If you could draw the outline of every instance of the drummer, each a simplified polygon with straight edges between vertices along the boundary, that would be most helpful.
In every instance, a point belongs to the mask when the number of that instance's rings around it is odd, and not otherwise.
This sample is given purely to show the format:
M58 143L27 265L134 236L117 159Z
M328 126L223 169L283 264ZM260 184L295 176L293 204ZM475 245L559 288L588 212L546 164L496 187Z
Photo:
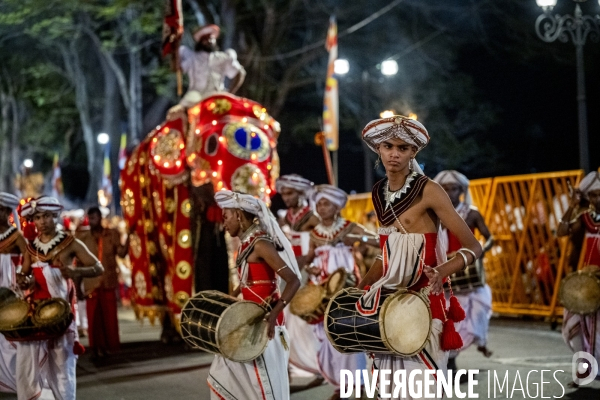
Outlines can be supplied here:
M309 203L309 198L314 186L313 182L296 174L282 175L276 182L276 190L280 193L287 208L285 215L280 222L283 231L288 235L299 265L303 265L310 243L310 231L320 222L319 218L314 212ZM316 386L321 384L323 380L319 372L317 354L320 344L313 331L313 327L302 319L290 312L290 307L284 310L287 330L291 339L290 353L289 358L291 376L298 373L297 369L316 375L316 379L306 386Z
M379 155L388 177L374 184L372 199L381 227L379 231L383 249L383 259L377 259L358 287L369 289L357 304L357 311L364 315L374 315L378 310L381 290L395 290L406 273L417 273L420 279L409 289L422 292L429 297L432 321L430 337L424 349L415 356L405 357L383 354L372 355L374 369L391 370L392 377L395 371L404 370L408 376L414 370L447 370L448 351L461 349L463 343L453 324L464 318L464 312L455 298L450 297L450 305L447 311L443 285L445 278L475 262L482 252L482 248L465 222L458 214L443 189L424 175L414 156L430 142L428 132L420 122L400 115L371 121L363 131L363 139L370 148ZM457 237L462 246L454 257L446 262L446 254L437 234L441 223ZM416 384L423 385L427 382L424 378ZM385 393L393 392L393 388L387 387Z
M466 314L466 318L458 324L458 331L463 341L463 347L461 351L467 348L473 343L477 344L477 348L485 357L489 357L493 354L487 347L487 342L490 318L492 313L492 303L491 288L486 283L471 290L466 290L455 294ZM439 173L434 179L447 193L456 211L465 221L472 232L477 228L486 241L483 247L483 253L491 249L493 245L493 238L478 209L472 205L472 201L469 192L469 181L466 176L455 170L447 170ZM456 236L444 228L442 232L442 238L449 240L446 247L448 258L452 258L461 246ZM452 351L449 356L448 369L457 370L455 358L459 353Z
M340 268L344 269L352 286L355 286L360 278L358 268L355 262L351 246L358 241L374 246L378 246L379 242L376 234L369 232L362 226L342 218L340 212L346 204L348 196L344 191L332 185L325 184L316 186L313 193L313 201L321 221L312 231L309 251L306 262L313 261L307 268L312 284L323 285L330 275ZM342 354L336 351L326 337L323 320L314 326L314 332L321 344L317 354L319 370L321 374L328 382L337 388L331 399L339 399L340 389L340 369L354 370L366 368L366 359L363 353L351 354Z
M41 196L26 203L21 210L21 216L33 221L38 231L38 236L26 247L33 263L30 268L24 265L22 271L23 275L32 275L34 283L33 290L33 300L41 300L59 297L69 302L73 307L76 301L73 278L100 276L103 272L103 268L99 261L83 244L69 233L57 228L57 219L63 207L54 197ZM78 340L74 319L66 333L56 339L40 341L27 341L17 342L17 395L19 400L35 398L40 395L42 379L46 378L48 385L56 398L67 400L74 400L76 396L76 367L77 355L83 353L84 349ZM83 266L79 267L72 267L75 256Z
M19 226L19 220L15 210L20 201L17 197L9 193L4 192L0 192L0 287L15 289L19 283L27 284L26 280L17 272L19 267L14 261L21 259L22 266L28 269L30 264L30 258L26 250L27 243L20 231ZM16 346L0 334L0 392L9 392L13 393L17 391L15 366L16 362ZM12 214L14 221L14 225L8 220Z
M287 368L289 353L289 338L283 322L283 310L290 301L300 286L300 274L291 245L264 202L249 195L223 190L215 194L216 203L223 209L224 226L231 236L240 238L241 243L236 262L240 270L240 286L236 294L241 293L243 299L255 302L270 310L265 316L268 326L269 343L264 353L252 362L240 363L229 360L219 355L215 356L209 372L208 383L211 390L211 399L237 399L260 400L265 398L282 399L289 399L290 394ZM287 282L283 294L278 290L279 278Z
M600 172L594 171L585 176L581 181L578 188L574 191L568 208L562 218L557 231L557 236L575 236L584 231L584 241L581 267L600 266ZM563 339L573 352L584 351L590 353L600 362L600 345L595 344L600 342L600 309L595 313L586 315L576 314L565 309L564 313L562 331ZM576 212L583 198L589 200L590 208L578 214ZM577 387L576 382L570 382L570 387ZM571 265L572 269L577 269L576 265Z
M276 182L276 189L280 194L287 208L286 214L282 219L282 226L289 228L289 234L291 237L292 246L297 257L305 256L308 250L309 236L309 232L320 222L318 217L313 211L308 201L314 185L312 182L296 174L282 175ZM300 261L299 265L304 265Z

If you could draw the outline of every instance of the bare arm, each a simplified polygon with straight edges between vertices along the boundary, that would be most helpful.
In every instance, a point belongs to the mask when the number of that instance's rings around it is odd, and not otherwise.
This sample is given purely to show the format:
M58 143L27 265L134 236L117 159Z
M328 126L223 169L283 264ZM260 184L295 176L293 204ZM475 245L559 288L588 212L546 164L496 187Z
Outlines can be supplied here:
M120 240L120 236L118 232L114 230L114 240L116 240L117 246L116 252L117 254L120 258L124 258L128 253L130 240L130 236L128 234L124 244L121 244Z
M476 239L464 220L457 213L447 195L440 185L430 180L424 189L423 198L427 200L428 207L433 210L440 220L443 225L457 237L463 248L470 249L475 255L475 259L471 253L465 254L466 260L466 265L462 256L456 256L444 263L434 268L435 271L426 268L425 271L432 284L433 293L437 293L443 290L442 285L442 279L460 270L466 266L472 264L482 253L482 246Z
M361 242L373 247L379 247L380 244L378 235L374 232L369 231L363 226L359 224L356 224L350 233L349 237L343 242L348 245L352 245L356 242ZM362 240L366 237L366 241Z
M95 277L100 275L104 272L104 268L99 261L80 240L76 239L70 245L66 257L61 257L59 265L64 276L69 278L88 277ZM68 258L76 257L83 266L79 267L71 267Z
M494 240L480 212L476 210L471 211L474 215L474 223L477 228L482 235L486 240L483 247L483 254L490 250L493 246Z
M269 327L268 336L272 339L274 335L274 329L277 317L291 300L300 286L300 280L279 255L273 244L265 241L260 241L255 245L253 253L269 265L286 283L286 285L280 299L272 309L268 317Z
M27 246L25 238L20 234L15 243L19 249L22 255L22 264L21 273L28 276L31 272L31 259L30 255L27 250Z
M382 259L376 258L373 264L366 274L357 286L359 289L363 289L367 286L371 286L381 278L383 274L383 268Z
M576 211L581 201L581 193L579 190L575 190L572 197L568 208L562 218L559 224L556 234L558 237L567 236L571 234L579 232L582 227L579 219L573 222L572 221L576 216Z
M239 89L243 83L245 79L246 73L246 71L242 68L236 76L232 79L230 84L229 91L231 94L235 94Z

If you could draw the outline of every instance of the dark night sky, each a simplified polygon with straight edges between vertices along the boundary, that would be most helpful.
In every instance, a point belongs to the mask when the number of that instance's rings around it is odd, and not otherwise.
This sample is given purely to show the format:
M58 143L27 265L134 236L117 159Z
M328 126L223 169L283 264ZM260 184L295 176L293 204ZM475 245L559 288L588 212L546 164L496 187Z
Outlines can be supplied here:
M479 100L489 103L497 110L497 122L477 138L480 144L488 142L495 146L500 154L500 161L495 168L493 175L497 176L574 169L578 169L578 130L576 92L575 48L572 43L555 42L547 44L540 41L535 51L521 54L521 49L504 37L505 27L497 23L488 29L489 39L495 42L492 50L487 44L467 43L459 47L456 63L457 69L472 78ZM584 48L591 168L595 170L600 164L600 144L600 112L600 77L597 73L600 60L600 44L589 41ZM299 144L293 139L282 135L280 139L281 173L299 173L320 184L326 181L321 149L310 143ZM358 135L363 126L356 124L352 129L341 130L341 148L339 153L340 173L340 187L347 191L362 191L364 178L363 169L363 154ZM529 34L535 37L534 26L535 18L541 12L533 0L527 0L532 3L530 15L523 15L523 21L531 26ZM340 55L344 54L344 46L352 46L351 35L340 40ZM293 107L302 107L302 94L290 102ZM341 86L340 107L343 111L345 105L344 90ZM319 115L321 104L309 106L313 113ZM286 116L280 118L285 133ZM469 178L477 178L491 175L478 176L473 172ZM436 141L436 132L431 132L432 141ZM429 175L437 173L426 168L425 172ZM386 104L381 104L381 110L386 109ZM340 86L350 83L341 81Z

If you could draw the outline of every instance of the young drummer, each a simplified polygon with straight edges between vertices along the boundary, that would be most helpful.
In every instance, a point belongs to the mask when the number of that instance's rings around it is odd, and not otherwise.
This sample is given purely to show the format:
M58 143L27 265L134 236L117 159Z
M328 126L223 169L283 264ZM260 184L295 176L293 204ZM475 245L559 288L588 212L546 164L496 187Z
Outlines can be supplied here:
M464 221L455 210L447 195L440 186L423 175L415 157L429 142L428 132L421 123L403 116L395 116L372 121L363 129L363 138L371 150L378 154L386 171L386 178L376 183L372 192L373 203L381 226L380 235L384 254L382 260L377 260L366 275L358 288L370 288L357 303L357 311L364 315L371 315L377 312L381 290L395 290L407 271L417 282L411 282L410 289L423 292L429 299L433 321L429 340L422 351L415 356L403 357L386 354L374 354L373 359L373 368L391 370L393 375L395 370L405 370L407 375L413 370L446 370L449 350L456 350L462 348L462 341L453 324L464 318L464 312L455 298L450 298L450 307L446 306L443 284L447 277L473 263L482 254L482 248ZM457 255L448 261L438 233L441 223L455 235L463 247L457 251ZM392 386L386 392L393 392ZM420 384L425 384L424 377Z
M268 322L269 345L261 356L251 362L242 363L229 360L216 354L209 372L208 383L211 390L211 398L233 400L239 399L256 400L271 399L282 400L289 399L289 381L287 370L289 351L289 339L283 320L283 310L293 297L300 285L300 273L290 244L264 202L249 195L223 190L215 194L216 203L223 209L224 225L229 234L240 239L241 243L237 258L240 276L240 289L243 299L258 303L270 310L264 319ZM279 277L287 283L283 292L279 293Z

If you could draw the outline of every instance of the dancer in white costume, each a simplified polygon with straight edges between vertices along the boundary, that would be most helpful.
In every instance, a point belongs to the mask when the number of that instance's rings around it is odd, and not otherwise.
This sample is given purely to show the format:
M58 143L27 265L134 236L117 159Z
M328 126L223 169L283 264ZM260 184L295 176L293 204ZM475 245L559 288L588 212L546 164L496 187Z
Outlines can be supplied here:
M585 251L582 255L582 267L599 274L600 260L600 172L595 171L590 173L580 182L579 189L574 191L569 207L561 219L557 232L557 236L576 235L583 230L584 234L584 247ZM584 351L593 355L600 364L600 310L592 314L583 315L574 313L565 309L563 318L562 333L565 342L573 352ZM580 205L583 196L589 201L589 208L578 215L576 211ZM577 387L576 383L572 382L568 386ZM578 266L570 266L576 269Z
M390 369L393 375L396 370L404 370L408 376L412 370L446 370L448 351L462 348L462 342L454 326L455 318L460 320L462 308L454 298L450 300L450 309L446 309L443 285L445 278L472 263L481 255L482 249L463 219L457 214L443 189L436 183L424 176L415 158L416 154L428 144L429 136L424 126L417 121L403 116L395 116L370 122L363 131L363 138L369 147L379 155L386 171L387 178L375 184L372 195L375 208L381 227L380 236L385 253L382 261L377 259L358 287L370 289L357 304L357 310L362 314L376 313L381 290L394 290L402 280L402 271L417 269L424 274L410 288L416 291L422 290L428 294L432 315L432 329L428 343L419 354L409 357L402 357L389 354L375 354L373 358L373 369ZM463 247L457 252L457 256L447 261L445 251L440 242L438 232L441 223L458 237ZM393 394L393 386L385 391ZM417 384L424 385L424 379Z
M492 312L492 295L490 286L485 284L471 290L454 293L465 312L466 318L458 324L457 329L463 341L462 351L474 343L479 351L486 357L490 357L492 353L487 347L489 324ZM473 206L469 190L469 181L465 175L453 170L447 170L439 173L433 180L444 188L457 212L465 221L473 233L477 228L486 241L483 247L484 253L493 247L493 238L479 211ZM441 240L447 240L446 248L448 258L453 257L458 249L462 246L456 236L444 228L442 232ZM449 356L448 369L457 370L455 359L459 351L452 351Z
M307 254L310 242L310 231L319 223L319 219L308 202L314 183L296 174L282 175L276 182L276 191L280 193L287 208L285 215L280 222L283 230L290 240L299 265L303 265L303 260ZM320 343L314 334L313 327L304 320L290 312L288 307L284 309L285 323L291 340L289 361L291 365L290 372L293 376L296 368L319 376L317 355ZM320 384L323 379L319 377L308 385Z
M322 285L338 268L343 268L347 274L351 283L354 287L360 278L358 268L355 262L351 245L358 241L375 246L379 245L378 239L374 233L366 231L364 227L340 217L340 212L344 207L347 201L347 194L342 190L331 185L317 185L312 197L321 221L312 231L309 252L306 260L313 262L307 269L311 277L311 284ZM366 368L366 357L363 353L351 354L342 354L335 350L327 338L324 329L324 321L313 324L315 334L321 344L317 355L320 374L331 384L337 388L332 398L339 398L340 382L340 370L345 369L353 371Z
M26 247L32 261L31 268L23 268L22 272L27 275L32 274L34 283L33 290L33 300L39 300L54 298L61 298L67 301L73 308L76 301L73 278L100 276L103 272L103 268L97 258L90 253L83 243L73 237L70 233L57 229L56 219L63 207L55 198L44 196L31 200L22 207L21 216L33 221L39 233L38 237ZM37 398L41 392L41 382L45 378L56 400L74 400L76 396L76 368L77 354L81 354L84 349L78 341L76 324L74 320L62 336L52 339L32 341L22 341L17 343L17 394L19 400ZM83 267L72 267L75 256Z
M16 275L19 265L15 265L15 260L22 258L22 264L28 269L31 261L26 249L27 244L19 229L19 221L16 211L19 201L17 197L9 193L0 192L0 287L18 290L18 280L25 284L27 283L22 275ZM14 393L17 391L16 379L16 361L17 347L16 343L10 341L0 334L0 392L7 392ZM9 221L10 215L13 215L16 226L12 225Z
M225 190L215 193L215 200L223 210L224 227L233 237L239 237L241 244L238 254L237 263L240 275L240 292L243 299L259 303L269 310L265 318L269 325L268 333L270 340L263 354L251 362L234 362L216 354L209 372L208 383L211 390L211 399L242 400L286 400L290 397L287 369L289 354L289 338L283 322L283 310L290 301L300 286L300 274L291 245L264 202L249 195L237 193ZM287 283L283 293L279 293L279 277Z

